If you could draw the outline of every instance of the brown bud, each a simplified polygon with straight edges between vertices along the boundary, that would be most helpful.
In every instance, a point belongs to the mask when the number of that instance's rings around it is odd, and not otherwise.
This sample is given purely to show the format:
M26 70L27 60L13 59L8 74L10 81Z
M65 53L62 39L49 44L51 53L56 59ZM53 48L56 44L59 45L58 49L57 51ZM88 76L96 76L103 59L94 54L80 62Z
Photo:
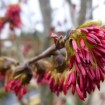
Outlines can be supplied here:
M62 54L58 54L54 56L53 57L53 69L54 67L57 71L57 72L61 73L66 69L67 65L67 63L65 58Z
M37 69L39 72L43 72L47 70L50 70L51 69L51 65L48 61L44 60L40 60L36 62L35 65Z
M27 64L27 63L23 63L25 64L18 66L15 70L13 77L16 79L19 78L17 79L21 80L22 84L28 84L32 78L32 70L30 66L30 65Z

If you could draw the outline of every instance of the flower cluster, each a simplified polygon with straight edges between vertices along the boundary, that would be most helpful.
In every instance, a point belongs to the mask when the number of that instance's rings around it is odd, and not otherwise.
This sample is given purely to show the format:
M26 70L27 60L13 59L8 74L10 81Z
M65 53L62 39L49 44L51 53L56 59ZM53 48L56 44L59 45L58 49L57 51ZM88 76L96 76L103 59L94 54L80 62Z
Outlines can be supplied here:
M41 84L45 84L43 85L48 84L48 80L44 78L46 77L45 76L49 71L50 73L51 68L51 64L47 61L45 60L41 60L37 62L36 61L35 67L36 65L35 70L34 76L35 80L37 80L38 85L40 83Z
M72 92L74 95L75 91L76 91L79 97L83 100L87 97L87 94L90 94L96 87L96 85L99 90L100 88L100 81L104 82L104 76L105 72L104 68L105 64L105 30L101 25L97 24L93 25L95 24L87 25L86 23L86 27L84 24L83 27L77 29L72 32L71 33L69 39L66 44L67 53L69 64L69 69L71 73L69 75L66 85L67 88L72 88Z
M20 17L20 11L21 13L20 5L19 4L15 4L13 5L9 5L6 12L5 16L9 22L10 24L10 29L13 30L14 28L15 27L20 28L22 23Z
M16 94L16 97L17 95L19 99L22 99L23 95L25 95L27 92L26 86L21 84L23 83L18 79L15 79L8 81L5 86L6 93L7 92L11 90Z
M5 85L5 89L8 93L8 91L13 91L16 95L16 97L17 95L19 99L23 99L22 98L27 92L27 88L26 87L29 83L32 77L32 75L30 67L25 66L25 67L26 68L22 67L22 72L21 70L14 72L13 76L10 80L9 79Z
M12 4L14 5L9 5L7 9L6 13L4 17L0 17L0 32L2 30L5 24L5 23L9 22L9 26L12 31L14 28L15 27L20 28L22 24L20 16L21 9L19 4Z
M67 39L63 39L63 36L58 36L55 34L50 34L53 39L57 50L52 51L52 48L50 54L47 51L48 57L51 53L52 61L49 62L45 60L40 60L36 61L34 65L30 66L32 62L30 59L31 63L26 63L22 65L18 66L11 79L9 79L5 85L5 89L8 91L11 90L21 99L23 96L27 91L26 86L30 81L32 77L32 73L35 74L34 76L38 83L44 84L49 86L52 92L55 92L58 96L60 92L62 92L67 95L68 90L71 89L72 93L73 94L77 93L80 98L80 99L85 100L88 94L95 90L96 86L99 90L100 88L100 84L101 80L102 82L104 81L105 69L105 29L100 22L92 21L86 23L79 27L75 30L73 30L68 34ZM11 62L16 63L15 61L8 59L4 59L0 58L0 73L1 78L2 78L1 74L5 73L9 70L7 69L11 69ZM43 53L42 54L39 58L43 57ZM62 49L64 46L66 49ZM46 57L46 55L44 55L44 57ZM33 70L32 72L32 68L34 68Z
M52 66L51 71L46 73L45 75L45 79L49 80L48 84L52 92L57 93L55 94L59 95L59 93L63 91L65 95L67 92L67 90L65 88L65 81L68 74L68 72L67 63L64 55L60 52L60 53L54 56L53 55L52 62Z
M37 69L35 77L37 80L37 82L43 84L48 85L52 92L57 93L55 94L59 95L59 93L63 91L65 95L67 93L67 89L65 87L65 82L67 78L69 71L67 67L67 63L65 57L60 53L52 57L52 61L50 65L51 66L47 65L50 63L46 63L42 62L42 64L40 63L39 67L37 64L36 66L38 70ZM42 65L43 63L43 67Z
M38 82L41 83L40 81L47 81L47 85L50 87L51 91L56 93L58 96L60 92L63 92L65 95L70 88L71 88L72 94L75 94L75 92L77 93L80 98L80 99L84 100L87 96L87 94L89 94L93 91L94 91L96 87L99 89L100 89L100 84L101 80L103 83L104 79L104 76L105 72L104 68L105 64L105 28L100 24L102 23L98 22L91 21L84 24L75 30L69 33L69 36L65 44L67 55L66 57L61 55L60 53L56 55L56 54L53 56L54 60L53 60L51 68L50 67L48 71L45 67L45 70L39 71L39 68L36 75ZM53 34L51 36L54 40L55 45L58 37L56 34Z

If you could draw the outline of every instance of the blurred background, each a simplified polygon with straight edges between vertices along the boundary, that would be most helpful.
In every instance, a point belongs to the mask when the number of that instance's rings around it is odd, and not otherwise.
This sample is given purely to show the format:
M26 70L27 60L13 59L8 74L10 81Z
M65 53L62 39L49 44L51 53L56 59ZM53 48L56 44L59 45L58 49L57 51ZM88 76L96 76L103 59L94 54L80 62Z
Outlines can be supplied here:
M0 0L0 17L4 16L7 9L8 5L12 4L16 4L19 3L21 10L20 17L21 15L22 27L20 28L15 28L14 30L10 30L8 22L7 25L6 23L0 34L0 56L5 55L3 56L8 56L16 59L21 62L40 53L52 44L52 41L49 36L51 32L56 32L54 33L65 35L69 30L73 29L84 22L93 19L98 20L102 20L103 23L105 23L105 0ZM3 88L4 81L3 80L0 84L0 105L105 105L105 83L103 83L99 92L96 88L95 92L88 96L88 98L84 102L79 99L76 95L73 96L70 91L65 97L62 93L59 97L50 92L50 90L45 86L41 86L37 85L36 81L32 80L28 88L28 92L20 102L14 94L15 93L5 93L4 89Z

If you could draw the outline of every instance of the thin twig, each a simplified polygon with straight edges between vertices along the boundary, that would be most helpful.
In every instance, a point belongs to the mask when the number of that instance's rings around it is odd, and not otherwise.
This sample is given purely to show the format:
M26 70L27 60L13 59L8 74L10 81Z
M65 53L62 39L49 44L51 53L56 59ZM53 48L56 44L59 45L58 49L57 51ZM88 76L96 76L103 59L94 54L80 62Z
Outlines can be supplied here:
M53 54L53 52L55 52L57 50L55 45L53 45L47 49L39 55L33 58L32 57L29 61L28 60L29 64L31 64L41 59L49 56Z
M39 55L31 59L28 61L29 64L31 64L43 58L48 57L54 54L55 51L59 50L59 49L61 49L65 47L63 46L65 44L65 42L68 39L68 36L69 34L64 37L63 37L62 42L63 42L63 44L62 43L58 43L58 44L62 44L61 46L60 45L56 45L54 44L47 49ZM60 40L57 41L59 42ZM58 46L58 47L57 47ZM60 47L59 46L60 46Z
M64 48L65 43L69 36L71 31L68 33L68 34L63 37L61 38L63 39L59 38L58 39L57 43L58 42L56 45L54 44L47 49L43 52L37 56L35 56L35 57L30 59L24 63L18 66L17 66L15 70L18 72L19 71L23 71L26 66L29 65L33 64L37 61L44 58L48 57L55 54L53 53L60 49Z

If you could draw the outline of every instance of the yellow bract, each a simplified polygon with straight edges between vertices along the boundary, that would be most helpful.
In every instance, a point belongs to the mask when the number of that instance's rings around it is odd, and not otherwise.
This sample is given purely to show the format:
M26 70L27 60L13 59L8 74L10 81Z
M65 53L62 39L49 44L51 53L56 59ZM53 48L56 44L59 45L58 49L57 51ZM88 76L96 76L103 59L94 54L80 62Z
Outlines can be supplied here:
M97 21L93 20L89 20L91 21L86 22L78 27L78 28L82 28L87 27L93 25L98 26L102 26L102 21L98 20Z

